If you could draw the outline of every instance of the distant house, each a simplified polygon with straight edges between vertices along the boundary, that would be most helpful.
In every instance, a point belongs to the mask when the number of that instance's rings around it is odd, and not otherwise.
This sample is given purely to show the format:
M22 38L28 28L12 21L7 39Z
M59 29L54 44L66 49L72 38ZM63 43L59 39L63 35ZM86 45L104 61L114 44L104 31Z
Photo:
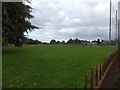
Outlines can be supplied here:
M98 45L97 42L90 42L90 45L94 46Z
M81 40L81 45L88 45L90 43L87 41Z
M86 41L82 40L81 43L81 45L94 46L98 45L97 42L93 41L93 42L88 41L84 40Z
M109 45L109 41L102 40L100 44L101 45Z

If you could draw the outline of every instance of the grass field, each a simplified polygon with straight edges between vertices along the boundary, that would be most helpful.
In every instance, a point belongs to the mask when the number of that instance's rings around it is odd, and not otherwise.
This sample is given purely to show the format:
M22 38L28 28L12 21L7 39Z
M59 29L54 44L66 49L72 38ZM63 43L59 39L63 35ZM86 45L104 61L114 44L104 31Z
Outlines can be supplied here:
M21 48L10 47L3 47L3 55L2 59L3 69L3 88L5 87L9 88L10 87L18 87L37 88L54 88L52 87L59 88L73 88L76 81L77 87L83 87L84 85L84 80L86 75L90 76L90 68L95 67L95 65L99 63L109 56L109 55L115 51L115 47L113 46L100 46L88 47L76 46L56 45L26 45Z

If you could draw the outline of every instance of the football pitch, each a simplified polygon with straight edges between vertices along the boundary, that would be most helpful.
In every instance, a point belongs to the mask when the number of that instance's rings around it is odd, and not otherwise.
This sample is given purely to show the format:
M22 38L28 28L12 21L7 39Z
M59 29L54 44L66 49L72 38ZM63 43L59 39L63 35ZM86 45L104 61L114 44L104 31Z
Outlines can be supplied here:
M84 87L85 75L90 76L91 67L92 68L94 68L96 64L98 64L104 60L108 57L114 52L117 50L116 46L87 46L83 47L78 45L25 45L21 48L19 48L8 46L3 47L2 60L2 75L3 81L2 79L3 88L75 88L75 82L78 88L82 88Z

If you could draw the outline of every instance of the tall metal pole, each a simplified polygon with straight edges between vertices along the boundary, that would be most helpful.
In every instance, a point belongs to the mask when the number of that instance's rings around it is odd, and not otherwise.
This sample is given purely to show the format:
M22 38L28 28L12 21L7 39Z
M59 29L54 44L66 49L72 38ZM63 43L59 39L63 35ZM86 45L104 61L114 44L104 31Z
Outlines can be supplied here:
M118 49L120 49L120 0L118 3Z
M118 27L118 23L117 14L117 9L116 12L116 42L118 39L117 35L118 36L117 32L118 34L118 29L117 31Z
M110 13L109 26L109 41L111 44L111 0L110 1Z

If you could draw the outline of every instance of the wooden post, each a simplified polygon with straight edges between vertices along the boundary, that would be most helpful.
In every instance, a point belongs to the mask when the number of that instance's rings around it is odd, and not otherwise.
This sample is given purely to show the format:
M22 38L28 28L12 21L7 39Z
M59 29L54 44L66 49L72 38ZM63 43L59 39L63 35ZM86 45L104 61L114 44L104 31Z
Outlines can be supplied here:
M100 62L99 71L99 80L101 80L102 76L101 64Z
M85 83L84 90L87 90L88 86L87 88L88 81L87 80L87 75L85 78Z
M75 90L77 90L76 81L75 83Z
M105 62L105 60L102 64L102 77L104 75L105 69L105 64L106 66Z
M95 81L95 85L98 86L98 65L96 65L96 72Z
M91 90L94 90L94 80L93 73L93 69L91 69Z

